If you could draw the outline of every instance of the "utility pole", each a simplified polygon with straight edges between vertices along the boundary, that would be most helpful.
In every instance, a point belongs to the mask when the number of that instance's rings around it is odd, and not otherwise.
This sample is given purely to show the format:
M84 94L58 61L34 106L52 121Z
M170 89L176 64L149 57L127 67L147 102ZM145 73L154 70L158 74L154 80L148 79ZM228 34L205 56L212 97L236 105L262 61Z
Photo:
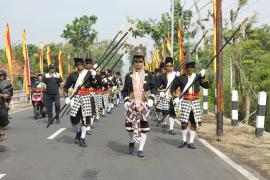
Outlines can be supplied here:
M174 0L172 0L172 6L171 10L172 14L171 17L172 15L171 20L172 18L171 27L171 57L173 57L174 47Z
M217 105L216 124L216 135L218 136L218 140L220 140L220 136L224 135L223 134L223 122L224 102L223 100L224 96L223 80L222 61L222 52L217 56L216 61L217 61L216 66L216 70L217 70L216 75L216 79L217 99ZM216 29L216 52L220 52L219 51L222 47L222 10L221 6L222 0L214 0L216 1L215 5L216 5Z

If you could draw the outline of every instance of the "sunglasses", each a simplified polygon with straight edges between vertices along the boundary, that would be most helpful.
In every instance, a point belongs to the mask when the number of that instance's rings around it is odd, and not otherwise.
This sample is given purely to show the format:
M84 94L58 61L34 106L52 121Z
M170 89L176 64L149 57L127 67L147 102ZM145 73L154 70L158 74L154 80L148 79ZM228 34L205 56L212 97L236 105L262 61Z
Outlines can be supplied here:
M143 61L133 61L136 63L143 63Z
M174 67L171 65L166 65L166 67Z

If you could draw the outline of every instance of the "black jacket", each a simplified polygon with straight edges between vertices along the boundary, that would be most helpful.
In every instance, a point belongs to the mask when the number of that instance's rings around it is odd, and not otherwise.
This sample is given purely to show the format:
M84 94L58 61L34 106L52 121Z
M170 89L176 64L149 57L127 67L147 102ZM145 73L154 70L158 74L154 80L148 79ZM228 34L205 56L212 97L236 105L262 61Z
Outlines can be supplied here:
M64 92L67 93L68 93L68 91L70 87L74 88L75 85L79 76L79 73L78 72L75 72L71 73L68 77L64 86ZM93 87L91 88L96 88L97 86L96 79L92 77L90 70L89 72L88 70L87 74L86 74L83 82L86 81L86 82L83 87L88 88Z
M156 94L157 92L157 85L153 76L150 72L146 71L145 70L145 74L144 87L143 85L144 91L151 91L152 94ZM122 92L123 98L124 98L130 95L131 92L133 92L132 76L132 72L131 72L126 75L124 85Z
M183 91L185 87L188 82L188 76L185 74L182 75L176 78L175 82L172 87L173 92L174 91L179 87L180 87L181 92ZM206 89L210 88L209 87L209 85L208 81L203 82L204 77L203 79L200 74L196 74L195 80L197 78L199 79L196 81L195 82L192 86L193 86L194 92L199 92L200 90L200 86L201 86Z

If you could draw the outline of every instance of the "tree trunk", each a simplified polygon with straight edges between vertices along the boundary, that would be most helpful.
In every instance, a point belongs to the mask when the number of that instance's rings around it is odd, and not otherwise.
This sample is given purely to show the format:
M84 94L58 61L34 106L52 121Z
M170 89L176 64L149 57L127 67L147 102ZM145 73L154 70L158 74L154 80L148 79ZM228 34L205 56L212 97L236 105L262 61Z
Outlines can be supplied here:
M248 89L246 94L245 103L245 111L246 109L245 114L245 120L246 118L245 123L248 124L249 124L249 117L250 113L251 101L251 91L252 90Z

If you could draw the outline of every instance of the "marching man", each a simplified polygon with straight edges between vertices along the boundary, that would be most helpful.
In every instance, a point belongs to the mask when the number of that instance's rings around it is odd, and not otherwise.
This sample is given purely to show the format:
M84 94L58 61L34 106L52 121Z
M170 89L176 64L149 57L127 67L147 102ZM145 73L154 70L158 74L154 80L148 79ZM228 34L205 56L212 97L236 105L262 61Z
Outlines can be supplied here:
M84 66L84 60L81 58L74 58L75 64L77 71L71 73L67 79L66 83L64 87L65 96L67 97L65 101L68 106L69 104L71 108L70 115L70 119L73 126L75 126L76 131L75 144L79 143L79 145L83 147L87 147L87 144L85 143L85 139L87 128L87 126L91 126L91 119L93 115L92 113L91 100L91 94L93 87L93 80L95 77L96 73L93 69L91 72L85 69ZM70 99L67 95L70 87L73 87L75 91L79 88L80 88L79 92L75 95L73 99Z
M199 74L193 73L193 71L195 67L195 62L190 60L191 57L188 53L186 56L185 73L178 78L177 79L175 84L173 88L176 91L179 86L182 92L186 91L187 88L193 81L197 76L199 76L197 81L190 87L184 95L184 96L181 102L181 112L180 116L182 133L182 140L179 145L178 148L182 148L186 146L191 149L196 149L193 142L196 135L198 124L202 119L202 111L200 105L199 96L200 86L201 86L206 89L208 89L209 85L208 81L205 80L205 69L201 70ZM191 126L190 131L190 138L188 144L187 141L187 129L189 122ZM177 101L177 99L174 100Z
M135 144L135 142L139 143L139 147L137 153L138 157L144 157L143 151L147 136L147 134L150 130L148 120L148 116L150 112L150 109L153 105L155 98L154 94L156 93L156 86L154 78L150 72L144 70L145 59L143 53L141 49L137 49L135 52L132 63L134 67L133 71L127 74L125 78L124 86L122 92L124 100L124 106L126 110L126 118L125 127L128 132L130 137L129 144L129 153L133 155Z

